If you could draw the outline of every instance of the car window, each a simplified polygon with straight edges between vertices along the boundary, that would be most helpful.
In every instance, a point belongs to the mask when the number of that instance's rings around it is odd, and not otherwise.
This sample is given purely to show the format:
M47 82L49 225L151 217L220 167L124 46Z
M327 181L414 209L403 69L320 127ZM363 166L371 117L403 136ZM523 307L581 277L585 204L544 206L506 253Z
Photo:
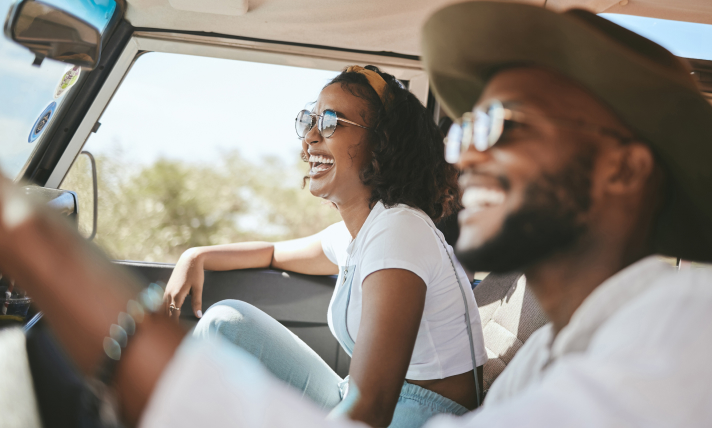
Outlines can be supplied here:
M70 94L85 75L80 68L49 59L44 60L40 66L31 66L36 56L27 49L0 35L0 105L0 172L11 179L18 179L26 165L45 136L47 130ZM98 27L100 31L104 30L115 8L114 0L100 0L96 2L104 5L101 16L93 16L91 10L97 10L92 0L84 0L70 4L65 0L50 0L45 2L76 12L83 18ZM5 17L15 0L0 0L0 16Z
M91 135L84 148L96 157L98 167L99 207L97 242L115 259L173 263L189 247L252 240L278 240L308 236L340 220L338 211L301 187L308 168L300 159L301 143L294 130L294 120L299 110L310 107L322 88L337 72L222 59L163 53L146 53L138 58L103 114L97 133ZM92 217L91 176L87 157L80 155L60 187L78 192L80 202L79 217L81 231L89 236Z
M669 20L618 14L604 14L599 15L645 37L661 45L679 57L707 60L712 60L712 25Z

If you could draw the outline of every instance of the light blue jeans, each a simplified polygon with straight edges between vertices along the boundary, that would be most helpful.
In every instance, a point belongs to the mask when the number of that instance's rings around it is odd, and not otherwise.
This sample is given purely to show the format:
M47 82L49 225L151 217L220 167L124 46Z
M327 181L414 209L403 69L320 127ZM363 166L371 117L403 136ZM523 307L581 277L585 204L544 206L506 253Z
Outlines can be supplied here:
M299 338L273 318L250 304L235 300L226 300L215 304L208 309L195 328L193 335L200 338L210 338L219 334L250 353L260 360L263 365L277 377L297 389L323 409L331 410L342 401L340 386L345 382L316 353ZM405 381L389 428L419 428L432 416L442 413L461 415L468 411L465 407L436 393Z

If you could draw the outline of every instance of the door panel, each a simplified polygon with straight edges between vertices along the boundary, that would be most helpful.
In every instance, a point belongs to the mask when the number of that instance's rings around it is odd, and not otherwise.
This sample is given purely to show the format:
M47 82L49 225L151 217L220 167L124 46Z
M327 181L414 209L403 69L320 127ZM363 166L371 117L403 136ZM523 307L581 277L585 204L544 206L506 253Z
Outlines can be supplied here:
M216 302L227 299L235 299L247 302L262 310L287 327L315 351L331 367L342 377L347 375L350 360L331 333L327 325L327 311L336 280L334 276L312 276L266 269L241 270L218 272L206 271L202 305L204 311ZM141 279L146 285L151 282L167 282L174 267L173 264L120 261L116 263L126 267ZM190 328L198 322L192 313L190 296L188 296L181 309L181 321Z

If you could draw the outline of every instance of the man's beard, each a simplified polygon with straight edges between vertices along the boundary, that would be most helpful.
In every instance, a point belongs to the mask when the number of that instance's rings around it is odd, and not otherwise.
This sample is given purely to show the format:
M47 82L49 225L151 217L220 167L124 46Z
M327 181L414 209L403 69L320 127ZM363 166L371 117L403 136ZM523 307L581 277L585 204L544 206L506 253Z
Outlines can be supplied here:
M591 177L594 157L591 153L586 153L579 157L567 168L555 175L543 175L540 180L529 185L526 190L521 208L507 216L499 233L479 247L471 249L457 249L456 254L461 263L472 271L503 273L522 270L531 265L552 255L563 251L574 245L587 230L581 216L586 213L590 206Z

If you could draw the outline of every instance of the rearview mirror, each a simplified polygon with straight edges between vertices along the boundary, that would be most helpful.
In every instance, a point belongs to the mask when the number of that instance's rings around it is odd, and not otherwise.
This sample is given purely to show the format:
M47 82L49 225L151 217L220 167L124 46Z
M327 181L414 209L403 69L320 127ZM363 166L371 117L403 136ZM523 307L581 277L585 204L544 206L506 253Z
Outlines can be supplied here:
M98 29L87 22L65 11L38 1L24 0L18 2L10 13L5 24L5 33L8 38L26 47L36 55L35 64L39 65L45 57L91 69L95 67L99 60L100 53L101 35Z

